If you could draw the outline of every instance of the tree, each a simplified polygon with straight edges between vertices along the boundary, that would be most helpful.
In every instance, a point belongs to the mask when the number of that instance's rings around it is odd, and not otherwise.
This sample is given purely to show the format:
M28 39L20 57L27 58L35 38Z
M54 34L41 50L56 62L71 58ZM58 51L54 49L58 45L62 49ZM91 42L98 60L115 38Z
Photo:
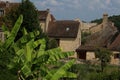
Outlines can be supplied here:
M22 35L22 32L23 28L27 28L25 29L29 32L36 30L40 30L41 34L42 32L42 31L39 24L39 19L37 10L33 3L28 0L22 0L22 1L19 5L18 7L14 8L11 9L9 13L8 11L8 15L7 13L4 19L6 23L7 21L9 27L10 26L11 27L12 25L13 27L15 22L19 16L20 15L22 14L24 18L23 21L23 22L18 33L16 40L20 38L19 37L23 36Z
M109 62L110 62L112 53L108 50L104 48L98 48L95 53L97 58L99 58L99 59L101 63L101 71L103 72L104 69Z
M21 26L26 28L28 32L33 31L36 29L39 29L40 28L39 25L38 13L37 10L33 4L33 3L28 0L22 0L22 2L19 7L18 9L19 15L22 14L24 18L23 22Z

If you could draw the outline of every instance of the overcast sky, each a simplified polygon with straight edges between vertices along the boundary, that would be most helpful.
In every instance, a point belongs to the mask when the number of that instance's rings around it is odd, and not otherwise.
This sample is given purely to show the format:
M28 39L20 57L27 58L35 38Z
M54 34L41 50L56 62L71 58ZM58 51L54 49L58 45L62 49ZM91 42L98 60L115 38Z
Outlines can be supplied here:
M65 19L65 20L78 18L84 21L89 21L99 18L101 18L103 13L108 13L109 16L114 15L119 15L120 13L120 0L29 0L32 1L34 3L37 8L37 9L41 10L45 10L45 9L49 8L51 12L55 17L57 19ZM2 0L5 1L19 2L22 0Z

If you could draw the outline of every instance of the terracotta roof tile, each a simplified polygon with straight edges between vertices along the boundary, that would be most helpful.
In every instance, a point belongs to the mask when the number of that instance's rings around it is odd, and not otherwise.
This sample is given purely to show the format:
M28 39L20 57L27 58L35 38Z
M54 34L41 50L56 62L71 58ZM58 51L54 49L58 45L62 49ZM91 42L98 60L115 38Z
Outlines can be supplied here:
M64 21L59 21L51 22L49 23L48 32L47 33L49 37L60 38L73 38L77 37L78 30L79 28L79 24L81 24L77 21L69 20L62 20Z

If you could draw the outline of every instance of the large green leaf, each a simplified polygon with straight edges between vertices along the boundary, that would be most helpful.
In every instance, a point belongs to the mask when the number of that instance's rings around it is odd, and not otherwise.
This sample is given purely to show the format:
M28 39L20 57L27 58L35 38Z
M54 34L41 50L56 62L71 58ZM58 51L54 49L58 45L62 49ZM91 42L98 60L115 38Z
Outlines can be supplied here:
M74 64L75 60L72 60L70 61L58 69L52 76L48 74L45 78L46 80L57 80L61 78L62 77L66 76L67 75L66 72L70 67ZM68 78L69 77L71 76L70 75L72 76L70 77L77 77L75 75L71 74L70 74L69 74ZM50 74L51 74L51 73L50 72ZM50 79L48 79L48 78L49 78Z
M11 32L9 37L8 38L5 42L3 46L5 47L3 48L7 48L13 43L18 31L19 31L19 29L23 21L23 16L21 14L20 16L16 22Z
M68 78L77 78L77 75L75 73L69 72L66 71L64 75L63 76L63 77Z
M62 52L60 48L56 48L54 49L49 50L46 52L48 52L50 56L48 60L48 64L49 63L60 60L61 59L66 58L74 54L74 52Z
M34 40L29 41L26 45L25 50L25 57L28 62L31 62L32 60L33 47L32 45L33 45Z
M29 65L25 64L21 69L21 70L26 77L30 75L31 75L31 69Z
M34 42L34 47L39 46L38 54L37 54L37 58L39 58L41 56L45 54L46 42L45 39L40 39ZM40 46L39 46L40 45Z

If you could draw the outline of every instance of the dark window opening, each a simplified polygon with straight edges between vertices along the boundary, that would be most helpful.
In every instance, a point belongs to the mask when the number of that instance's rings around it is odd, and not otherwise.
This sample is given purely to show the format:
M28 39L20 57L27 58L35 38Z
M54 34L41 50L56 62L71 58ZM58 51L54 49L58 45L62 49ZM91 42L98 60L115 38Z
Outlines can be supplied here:
M59 45L60 47L60 39L56 39L58 47Z
M0 16L3 16L4 14L4 10L2 9L0 9Z
M114 59L116 59L120 57L120 54L114 54Z

